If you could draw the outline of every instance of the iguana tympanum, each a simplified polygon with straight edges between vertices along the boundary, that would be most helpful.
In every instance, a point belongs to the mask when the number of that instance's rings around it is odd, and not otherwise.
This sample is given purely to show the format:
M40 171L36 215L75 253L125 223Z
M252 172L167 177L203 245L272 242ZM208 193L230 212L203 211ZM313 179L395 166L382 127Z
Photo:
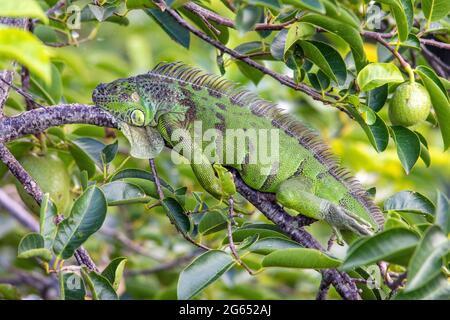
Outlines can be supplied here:
M359 183L344 169L338 166L326 145L307 127L272 104L220 77L211 75L181 63L160 63L149 73L98 85L93 94L93 102L110 113L118 120L120 128L131 144L131 155L140 158L154 158L165 145L193 156L196 161L190 159L193 171L204 189L218 199L223 199L221 185L210 157L205 154L206 149L211 147L211 141L196 141L196 124L201 123L201 131L214 130L222 135L222 150L215 150L223 153L221 159L233 159L228 163L224 161L223 166L235 168L245 183L253 189L263 192L275 193L278 203L292 214L300 213L315 219L325 220L336 229L350 230L361 235L367 235L379 230L383 222L383 215ZM236 139L227 139L227 135L234 134L238 139L250 132L259 132L278 129L278 159L272 163L262 163L255 155L257 149L252 141L236 147Z

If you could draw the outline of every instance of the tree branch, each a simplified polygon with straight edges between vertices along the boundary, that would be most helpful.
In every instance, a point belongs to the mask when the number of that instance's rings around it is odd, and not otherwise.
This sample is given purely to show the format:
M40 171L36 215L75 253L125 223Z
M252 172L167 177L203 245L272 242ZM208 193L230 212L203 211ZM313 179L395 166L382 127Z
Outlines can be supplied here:
M381 44L389 50L399 62L402 67L406 70L410 67L409 63L405 60L399 52L386 41L384 36L380 33L369 31L362 31L361 34L362 35L367 38L370 38L375 40Z
M425 39L421 38L420 41L422 44L432 46L443 49L448 50L450 50L450 44L441 42L431 39Z
M192 12L203 19L210 20L224 26L235 29L236 27L235 23L233 20L223 17L218 14L192 2L188 2L183 7ZM257 23L254 28L255 31L272 30L281 30L299 20L295 18L282 23L276 24L261 23Z
M4 118L0 121L0 142L7 142L29 134L35 134L40 133L51 127L67 124L79 123L90 124L99 126L116 128L117 124L113 117L105 111L99 108L88 105L78 104L61 104L46 108L40 108L21 113L20 115L14 117Z
M187 22L173 9L166 6L165 11L167 12L183 27L204 41L215 47L220 51L228 54L234 58L244 62L250 66L270 76L282 84L307 94L315 100L321 101L325 104L331 104L334 102L324 98L321 93L310 87L302 83L297 83L292 79L284 75L279 74L254 61L245 55L240 54L240 53L225 46L219 41L211 38L207 35L194 27ZM339 98L328 93L324 94L334 99L338 99Z

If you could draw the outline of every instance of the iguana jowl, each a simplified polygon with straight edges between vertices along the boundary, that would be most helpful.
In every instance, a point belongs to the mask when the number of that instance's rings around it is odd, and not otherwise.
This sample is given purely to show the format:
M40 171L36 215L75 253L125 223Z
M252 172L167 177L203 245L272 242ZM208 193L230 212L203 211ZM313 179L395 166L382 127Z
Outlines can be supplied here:
M205 143L196 143L194 137L195 122L201 122L203 130L214 129L220 131L225 138L228 129L255 130L279 129L279 153L277 163L272 163L273 170L263 173L262 163L248 162L249 154L254 151L250 145L246 145L241 159L235 159L235 163L225 163L224 166L234 167L248 186L259 191L275 193L277 201L292 213L296 212L317 219L324 219L335 228L350 230L363 236L379 229L383 222L383 215L359 183L344 169L339 167L326 145L310 130L304 125L272 104L220 77L208 74L198 69L179 63L160 63L149 73L98 85L93 94L93 100L96 105L110 112L119 122L122 130L132 145L132 155L146 157L155 157L165 144L172 147L179 146L197 156L197 161L191 162L192 169L204 189L217 198L222 199L221 187L210 159L204 155ZM174 139L174 134L179 129L187 135ZM224 146L223 151L238 152L231 146ZM229 160L229 154L222 157Z

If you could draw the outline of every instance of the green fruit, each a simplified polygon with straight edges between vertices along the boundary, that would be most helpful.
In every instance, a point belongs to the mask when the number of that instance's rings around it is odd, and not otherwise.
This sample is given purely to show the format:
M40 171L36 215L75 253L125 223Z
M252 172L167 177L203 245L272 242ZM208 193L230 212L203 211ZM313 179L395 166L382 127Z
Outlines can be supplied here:
M71 203L70 186L70 177L63 161L59 159L56 155L48 154L41 156L34 154L29 154L19 159L19 161L27 172L30 174L40 187L44 193L49 193L52 200L55 204L58 210L58 213L65 213ZM15 182L18 193L23 201L32 212L39 213L40 208L32 197L26 192L21 184L16 180Z
M431 102L430 97L426 89L418 83L405 82L397 88L390 102L389 111L389 117L393 125L399 125L407 127L414 125L426 120L430 112L431 106Z

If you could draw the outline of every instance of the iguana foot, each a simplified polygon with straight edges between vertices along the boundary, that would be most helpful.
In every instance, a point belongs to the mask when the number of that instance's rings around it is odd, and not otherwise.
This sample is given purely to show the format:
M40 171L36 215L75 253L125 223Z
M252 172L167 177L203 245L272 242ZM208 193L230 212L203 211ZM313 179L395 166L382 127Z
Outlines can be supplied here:
M372 226L361 218L348 210L344 208L330 203L326 203L324 208L321 210L324 216L324 220L328 222L331 225L339 229L347 229L361 235L372 235L373 233Z

